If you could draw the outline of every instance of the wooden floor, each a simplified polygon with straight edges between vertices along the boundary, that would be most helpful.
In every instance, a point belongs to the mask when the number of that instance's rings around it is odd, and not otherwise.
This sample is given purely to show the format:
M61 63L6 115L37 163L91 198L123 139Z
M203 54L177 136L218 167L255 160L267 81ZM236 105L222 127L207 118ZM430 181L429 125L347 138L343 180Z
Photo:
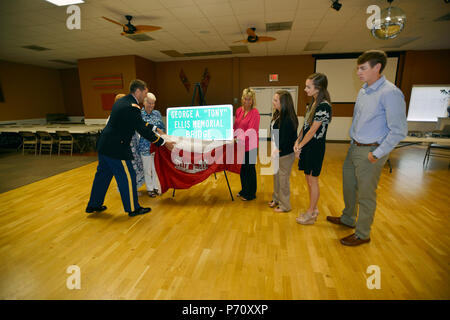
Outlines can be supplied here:
M339 216L343 207L341 171L348 144L328 144L324 166L320 180L321 191L319 220L312 226L300 226L295 221L298 211L306 208L308 200L304 178L295 166L291 176L292 213L274 213L266 204L271 198L272 176L259 176L257 199L251 202L231 201L222 172L189 190L178 190L174 199L171 191L158 198L140 197L140 205L153 207L151 213L130 219L123 211L116 183L112 183L106 198L107 212L88 216L84 213L96 167L94 163L0 194L0 299L450 299L449 172L447 159L432 158L424 171L422 164L425 148L414 146L398 149L391 156L394 171L390 174L386 165L379 184L377 210L369 244L357 247L343 247L338 240L352 233L351 229L330 224L325 219L326 215ZM81 290L69 290L66 286L69 265L78 265L81 272ZM366 269L373 264L380 267L381 289L368 290ZM239 190L239 175L229 173L229 179L234 194Z

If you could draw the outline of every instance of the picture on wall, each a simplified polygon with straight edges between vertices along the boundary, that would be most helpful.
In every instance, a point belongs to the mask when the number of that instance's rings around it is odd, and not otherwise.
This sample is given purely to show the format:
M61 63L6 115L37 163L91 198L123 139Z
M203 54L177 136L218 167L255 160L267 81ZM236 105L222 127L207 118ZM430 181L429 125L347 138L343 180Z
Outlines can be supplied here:
M101 90L118 89L122 89L123 87L123 79L122 74L118 74L114 75L100 76L92 78L92 84L94 89Z
M104 93L102 94L101 95L101 101L102 109L105 110L111 110L113 105L115 101L116 93Z

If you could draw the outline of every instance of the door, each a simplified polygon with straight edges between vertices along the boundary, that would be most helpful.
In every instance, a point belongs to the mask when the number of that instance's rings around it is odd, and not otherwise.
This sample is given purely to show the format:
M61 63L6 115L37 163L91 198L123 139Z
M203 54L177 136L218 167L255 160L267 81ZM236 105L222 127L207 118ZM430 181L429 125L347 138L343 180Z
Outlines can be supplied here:
M260 133L260 138L265 138L270 137L270 124L272 116L272 104L273 92L272 88L268 88L260 87L262 88L251 88L255 91L256 99L256 107L260 114L260 127L259 125L260 130L259 135Z
M297 111L298 87L296 86L288 86L284 87L250 87L255 91L256 99L256 107L260 114L260 138L270 138L270 124L272 117L273 113L272 100L274 94L279 90L286 90L291 93L293 99L294 105L294 110Z

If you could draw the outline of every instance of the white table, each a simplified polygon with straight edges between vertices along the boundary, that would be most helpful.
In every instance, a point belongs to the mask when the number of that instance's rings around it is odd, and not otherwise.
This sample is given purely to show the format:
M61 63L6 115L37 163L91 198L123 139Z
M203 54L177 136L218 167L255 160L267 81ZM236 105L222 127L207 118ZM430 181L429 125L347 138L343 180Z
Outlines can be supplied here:
M44 131L50 133L56 133L56 131L67 131L72 134L79 134L84 136L91 134L96 134L105 128L105 124L86 125L84 124L49 124L47 125L0 125L0 133L18 133L24 131L35 133L38 131ZM80 139L75 141L79 147L82 154L87 145L86 139Z
M414 137L408 136L401 142L408 143L424 143L433 144L446 145L450 145L450 138L429 137Z
M423 162L424 167L428 163L430 156L436 156L440 157L449 158L450 156L448 153L443 153L433 152L433 149L438 150L446 150L444 151L450 150L450 138L432 137L415 137L407 136L404 140L403 139L396 148L404 147L410 145L423 143L427 144L427 148Z
M97 133L104 129L105 125L98 124L94 125L76 124L52 124L54 125L0 125L0 132L4 132L17 133L21 131L26 131L35 133L38 131L45 131L49 133L54 133L57 131L67 131L70 133L78 134Z

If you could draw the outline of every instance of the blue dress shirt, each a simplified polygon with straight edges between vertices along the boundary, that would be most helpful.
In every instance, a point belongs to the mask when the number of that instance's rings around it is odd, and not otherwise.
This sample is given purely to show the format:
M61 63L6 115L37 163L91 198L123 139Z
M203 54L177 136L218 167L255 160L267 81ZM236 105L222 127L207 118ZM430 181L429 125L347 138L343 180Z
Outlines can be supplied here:
M390 153L400 141L404 139L407 133L406 108L403 92L383 76L370 86L365 83L359 92L355 105L353 119L350 131L350 137L360 143L365 144L377 143L380 145L372 152L376 157L380 158Z

